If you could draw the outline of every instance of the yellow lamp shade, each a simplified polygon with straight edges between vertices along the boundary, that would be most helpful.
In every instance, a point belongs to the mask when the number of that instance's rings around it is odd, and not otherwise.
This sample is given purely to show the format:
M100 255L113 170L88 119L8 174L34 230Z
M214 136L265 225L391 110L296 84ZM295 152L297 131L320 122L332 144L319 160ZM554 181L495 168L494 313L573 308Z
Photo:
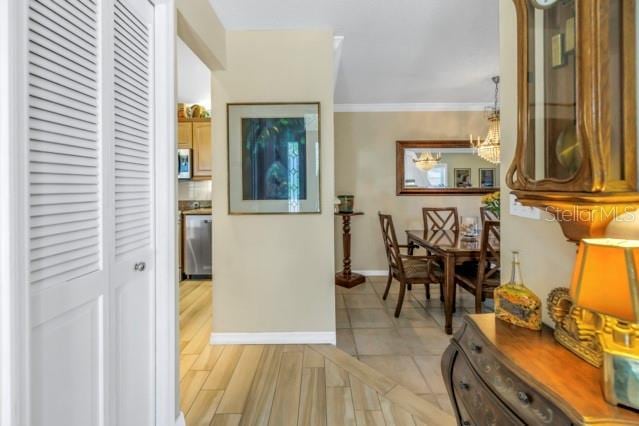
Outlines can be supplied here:
M576 305L603 314L615 317L623 321L635 323L639 322L639 283L637 273L639 269L639 241L618 239L584 239L580 244L572 279L570 294Z

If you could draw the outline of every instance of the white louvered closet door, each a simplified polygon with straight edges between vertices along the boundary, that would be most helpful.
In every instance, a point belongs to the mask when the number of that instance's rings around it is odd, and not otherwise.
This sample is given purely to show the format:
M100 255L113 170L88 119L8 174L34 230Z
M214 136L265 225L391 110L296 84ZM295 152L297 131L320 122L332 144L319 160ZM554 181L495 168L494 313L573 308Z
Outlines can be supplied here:
M152 30L153 9L146 0L114 0L114 81L114 115L113 175L115 236L113 258L114 306L114 329L119 352L116 362L117 425L122 426L152 425L154 406L154 305L154 287L153 182L152 154L153 148L153 117Z
M108 364L105 349L108 333L107 313L110 308L107 252L104 235L110 231L103 227L105 197L102 189L104 166L103 143L100 131L101 113L101 71L99 21L99 5L92 0L29 0L28 22L29 204L29 273L31 297L31 424L35 426L54 425L104 425Z
M154 320L153 151L152 117L153 109L153 6L145 0L28 0L28 160L29 201L28 222L29 275L31 304L31 425L36 426L145 426L154 424Z

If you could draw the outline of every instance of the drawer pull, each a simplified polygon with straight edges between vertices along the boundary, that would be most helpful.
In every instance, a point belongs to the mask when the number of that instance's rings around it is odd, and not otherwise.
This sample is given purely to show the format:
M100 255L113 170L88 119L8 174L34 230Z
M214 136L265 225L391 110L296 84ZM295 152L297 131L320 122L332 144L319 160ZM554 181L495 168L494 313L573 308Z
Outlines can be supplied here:
M482 349L482 346L475 343L470 343L470 347L471 351L478 354L481 353Z
M525 392L521 391L520 391L518 392L517 393L517 397L519 400L519 401L525 405L529 405L531 402L531 398Z
M468 390L470 387L471 386L467 383L463 381L461 381L460 380L459 385L462 390Z

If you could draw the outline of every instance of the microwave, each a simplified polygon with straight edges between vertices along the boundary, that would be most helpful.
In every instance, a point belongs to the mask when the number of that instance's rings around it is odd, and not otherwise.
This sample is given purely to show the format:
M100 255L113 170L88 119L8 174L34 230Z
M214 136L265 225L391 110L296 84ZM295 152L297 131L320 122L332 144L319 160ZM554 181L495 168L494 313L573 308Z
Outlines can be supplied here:
M177 156L178 175L178 179L192 179L192 149L178 149Z

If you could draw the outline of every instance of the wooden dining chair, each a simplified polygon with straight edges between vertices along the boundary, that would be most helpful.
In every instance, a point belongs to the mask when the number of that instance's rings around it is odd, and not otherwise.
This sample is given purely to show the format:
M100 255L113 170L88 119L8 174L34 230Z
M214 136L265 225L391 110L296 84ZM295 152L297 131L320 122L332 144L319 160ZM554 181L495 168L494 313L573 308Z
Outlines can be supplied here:
M457 207L451 207L439 208L433 207L424 207L422 209L424 228L427 231L442 231L440 236L433 236L441 240L450 239L454 237L455 243L459 235L459 217ZM440 301L444 301L443 290L443 275L442 271L444 270L443 259L437 258L431 268L431 278L433 283L440 285ZM430 299L430 286L427 286L427 299ZM454 231L453 235L443 231ZM429 256L433 253L427 253Z
M482 225L483 226L485 222L489 220L494 221L499 221L500 217L499 212L495 212L491 210L490 210L485 206L481 206L480 209L480 214Z
M425 230L442 230L459 231L459 219L458 212L456 207L437 208L429 207L422 208L424 227Z
M478 263L466 263L457 267L455 271L455 283L475 296L475 313L482 313L482 302L487 298L493 298L494 289L500 285L500 222L488 220L484 224L480 240L480 254Z
M407 286L414 284L425 284L427 288L430 282L432 256L415 256L401 253L400 249L403 248L409 249L408 245L400 245L398 243L391 215L379 213L379 218L385 250L389 266L389 272L387 284L383 296L383 300L387 299L393 279L397 280L400 286L397 304L394 315L395 317L399 317L401 310Z

